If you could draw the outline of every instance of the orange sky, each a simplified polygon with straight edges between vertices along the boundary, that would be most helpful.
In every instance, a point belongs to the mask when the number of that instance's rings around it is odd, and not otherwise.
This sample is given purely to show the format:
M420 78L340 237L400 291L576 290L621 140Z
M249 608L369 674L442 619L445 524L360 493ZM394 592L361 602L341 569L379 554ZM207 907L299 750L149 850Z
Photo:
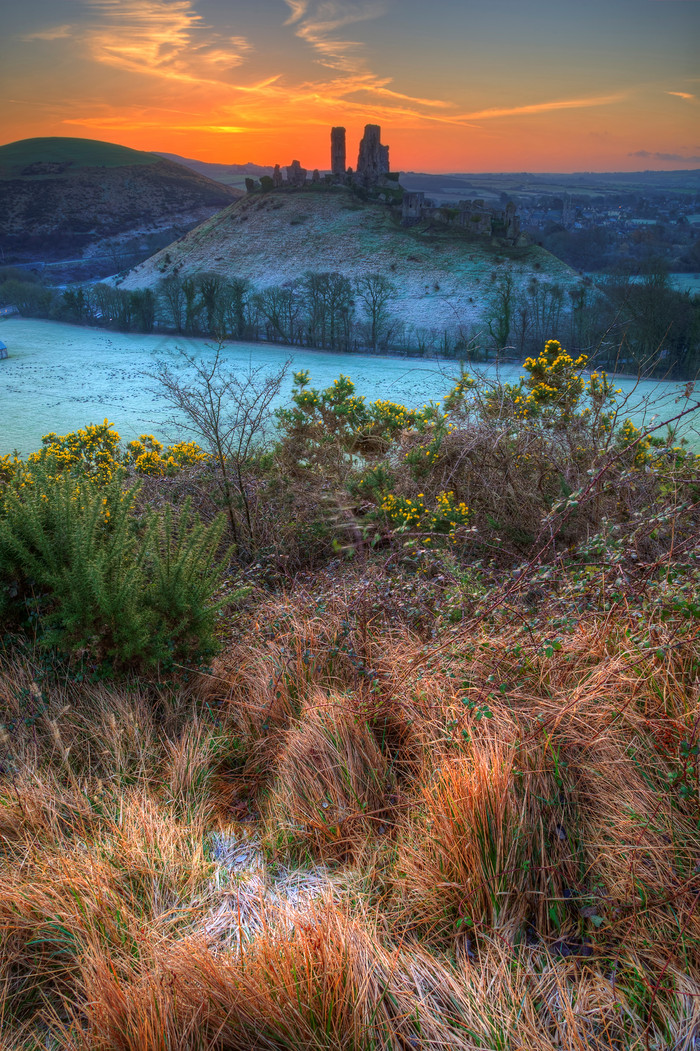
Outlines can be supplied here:
M3 104L0 115L0 137L3 142L40 135L84 136L219 162L288 163L295 156L307 167L328 167L329 126L346 125L351 165L364 123L381 123L394 169L432 171L554 171L700 167L699 0L489 0L488 4L462 0L262 0L29 0L4 13Z

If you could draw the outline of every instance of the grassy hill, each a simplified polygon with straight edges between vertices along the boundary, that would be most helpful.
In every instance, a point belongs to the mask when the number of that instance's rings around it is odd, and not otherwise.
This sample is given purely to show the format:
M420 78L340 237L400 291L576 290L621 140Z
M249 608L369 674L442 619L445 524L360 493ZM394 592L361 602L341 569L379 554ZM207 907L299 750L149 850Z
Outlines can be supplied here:
M159 245L168 241L237 198L238 192L168 160L111 143L72 138L34 138L0 146L0 185L4 207L0 213L0 243L7 262L62 259L105 251L105 238L130 239L148 234L160 234Z
M209 270L228 277L245 276L257 287L286 284L309 271L338 271L353 279L369 271L386 274L399 289L394 309L407 324L442 329L479 322L501 273L510 268L517 286L523 286L535 276L567 285L576 280L573 270L537 246L517 248L469 238L459 230L424 223L412 228L402 227L395 214L383 204L360 201L348 191L338 190L259 194L244 197L190 231L186 235L133 269L121 286L127 290L153 286L170 273L185 275Z
M41 174L40 168L45 165L55 170L50 173L69 175L81 169L94 167L109 168L138 165L154 165L160 160L155 154L136 150L113 143L79 138L45 137L21 140L0 146L0 179L32 178ZM56 171L57 167L63 167L63 172Z

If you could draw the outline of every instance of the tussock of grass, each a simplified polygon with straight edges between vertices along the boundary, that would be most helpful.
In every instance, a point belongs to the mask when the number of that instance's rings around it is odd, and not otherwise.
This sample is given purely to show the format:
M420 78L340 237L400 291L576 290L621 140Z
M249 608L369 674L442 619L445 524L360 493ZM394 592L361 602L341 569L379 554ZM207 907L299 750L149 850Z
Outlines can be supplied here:
M388 818L393 779L389 764L359 707L350 696L328 696L319 692L310 696L294 726L284 732L284 742L277 763L276 778L268 797L266 820L269 838L275 848L311 854L323 859L357 860L372 841L373 834Z
M357 574L350 571L322 607L304 588L259 603L245 634L187 689L77 683L19 656L0 668L2 740L0 806L0 981L4 1046L106 1049L382 1048L544 1049L692 1048L700 1029L700 898L697 767L682 745L697 740L700 646L690 619L629 610L583 616L560 633L556 650L542 636L501 611L490 620L450 626L426 642L399 621L388 627L357 599Z

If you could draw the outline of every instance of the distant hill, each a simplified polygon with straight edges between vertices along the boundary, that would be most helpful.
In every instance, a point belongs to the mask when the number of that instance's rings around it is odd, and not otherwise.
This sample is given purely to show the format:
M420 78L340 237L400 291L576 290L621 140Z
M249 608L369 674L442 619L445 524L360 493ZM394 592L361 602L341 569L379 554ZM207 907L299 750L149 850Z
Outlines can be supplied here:
M98 140L65 137L46 137L20 140L0 147L0 179L29 178L48 174L68 176L81 169L93 167L108 168L141 165L151 166L159 161L157 155Z
M155 154L130 149L111 143L82 138L30 138L0 147L0 243L6 262L51 261L73 258L104 259L103 272L114 272L114 262L125 247L142 257L237 199L240 192Z
M414 191L422 191L439 201L478 197L487 200L497 199L505 194L517 201L525 202L530 198L546 195L575 194L591 196L626 193L698 193L700 189L700 170L678 171L604 172L562 173L458 173L430 174L415 172L402 172L400 182L404 188Z
M273 166L263 166L250 162L243 164L228 164L205 162L168 153L157 153L156 155L182 165L213 180L232 186L242 188L246 177L258 178L262 175L271 175L273 170Z
M246 277L259 288L289 283L309 271L338 271L353 279L370 271L384 273L399 288L394 311L408 324L440 330L479 323L499 274L507 267L512 270L516 285L525 285L534 278L558 280L565 285L576 283L575 272L539 247L510 248L480 240L468 239L462 232L441 226L402 227L390 209L381 203L362 202L341 187L331 191L306 191L249 195L209 219L132 270L120 286L128 290L153 286L170 274L188 275L208 270L229 277Z
M593 197L613 193L696 193L700 191L700 169L672 171L545 173L512 172L492 173L457 172L445 173L401 172L400 183L405 189L424 192L438 202L451 202L461 199L481 198L490 202L499 200L504 194L516 200L526 201L530 198L548 194L581 194ZM256 177L272 173L272 166L263 166L250 162L243 164L227 164L206 162L160 152L158 156L165 157L223 184L243 188L247 177Z

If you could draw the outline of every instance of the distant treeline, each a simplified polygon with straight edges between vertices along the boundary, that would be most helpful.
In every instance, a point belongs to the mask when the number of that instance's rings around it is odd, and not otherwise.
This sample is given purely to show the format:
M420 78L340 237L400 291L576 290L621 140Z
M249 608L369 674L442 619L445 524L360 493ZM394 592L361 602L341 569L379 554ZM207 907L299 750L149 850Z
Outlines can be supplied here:
M619 371L637 371L693 379L700 369L700 298L673 288L663 267L656 264L640 275L614 274L598 280L584 279L571 288L535 275L523 288L509 272L494 271L490 287L483 293L482 320L477 324L456 324L448 329L415 326L402 321L396 308L400 288L386 275L372 271L352 281L338 272L308 272L292 283L257 288L245 277L226 278L207 272L185 277L170 273L153 289L129 291L103 283L56 290L9 268L0 272L0 303L13 304L25 315L133 332L167 331L182 335L251 341L263 341L335 351L448 357L476 361L523 359L556 335L571 352L592 354L597 366Z

